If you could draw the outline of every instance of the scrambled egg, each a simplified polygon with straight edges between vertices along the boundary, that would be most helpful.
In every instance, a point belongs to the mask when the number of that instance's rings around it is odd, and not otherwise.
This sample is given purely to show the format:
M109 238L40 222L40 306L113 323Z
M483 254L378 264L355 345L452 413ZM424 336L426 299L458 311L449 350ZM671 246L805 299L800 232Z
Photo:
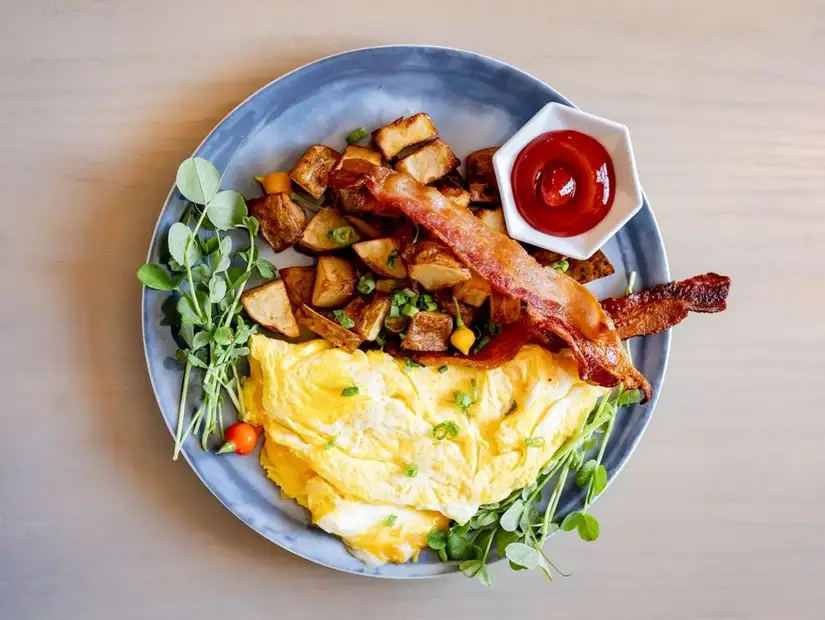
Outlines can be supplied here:
M499 369L489 370L451 366L441 374L435 368L405 367L404 362L378 351L347 353L322 340L293 344L256 335L249 340L251 375L243 387L247 422L264 427L266 438L260 461L268 476L281 487L283 494L307 507L319 528L342 537L354 555L371 564L415 560L433 527L446 527L450 519L465 523L482 504L501 501L515 489L531 484L556 450L581 424L605 390L579 380L575 360L567 353L551 353L538 346L526 345L516 357ZM456 393L470 394L470 405L463 408L457 404Z

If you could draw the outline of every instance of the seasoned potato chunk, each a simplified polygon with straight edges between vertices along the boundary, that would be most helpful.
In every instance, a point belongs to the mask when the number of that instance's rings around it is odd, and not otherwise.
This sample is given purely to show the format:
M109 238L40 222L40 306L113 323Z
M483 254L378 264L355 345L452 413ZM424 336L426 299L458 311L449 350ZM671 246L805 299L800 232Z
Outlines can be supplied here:
M250 201L248 205L249 212L258 219L260 226L260 233L276 253L281 252L291 247L300 240L306 227L306 215L304 209L294 203L288 193L272 193Z
M326 145L317 144L310 147L303 155L289 174L290 178L317 200L322 197L328 185L329 174L342 155Z
M389 237L379 239L375 239L354 244L353 249L369 268L378 274L395 279L401 279L406 278L408 274L405 262L400 255L401 247L396 238Z
M375 341L391 308L391 299L388 294L378 293L371 299L366 299L362 297L356 297L344 310L355 322L355 330L365 341Z
M275 280L244 292L241 298L242 305L251 319L266 328L292 338L300 337L300 329L293 313L283 280Z
M487 300L491 293L491 289L488 282L473 271L470 279L457 285L453 289L453 294L458 301L463 302L471 306L478 308Z
M330 207L324 207L319 210L307 225L301 238L300 245L309 250L316 252L328 252L341 249L360 240L360 236L339 211ZM336 235L336 231L340 231L346 228L350 228L346 235Z
M482 203L495 203L500 201L500 195L493 165L492 157L499 147L488 147L469 154L466 159L466 171L471 201Z
M362 338L355 333L343 327L337 323L325 317L306 305L302 305L296 313L297 321L335 346L339 347L351 353L355 351L362 342Z
M419 312L412 317L404 338L401 344L402 348L419 351L445 351L448 347L449 338L453 328L453 319L447 314L440 312L426 312Z
M397 289L402 289L408 287L410 283L408 279L385 279L387 278L377 280L376 285L376 290L380 292L391 293Z
M460 161L446 142L440 138L436 138L409 155L395 163L395 170L408 174L423 184L428 184L441 178L459 166Z
M377 166L383 165L383 158L380 152L369 148L356 145L348 145L341 156L334 169L340 169L345 161L351 159L360 159L365 160Z
M507 296L497 292L493 292L490 298L490 318L494 323L505 324L516 322L520 318L521 312L521 301L519 298Z
M508 234L502 208L497 208L495 209L481 209L475 213L488 228L504 234Z
M372 134L374 143L381 151L386 159L390 160L402 150L407 147L435 137L438 132L430 116L425 113L419 113L407 118L400 118L391 123L376 130Z
M384 232L381 223L376 218L371 218L367 215L362 216L348 215L344 215L345 219L349 222L362 237L368 239L375 239L384 236Z
M615 269L605 254L600 249L587 260L579 260L565 257L558 253L547 250L539 249L532 255L542 266L550 266L566 260L568 268L563 272L582 284L608 276L614 273Z
M456 170L453 171L434 182L433 187L459 207L465 208L469 207L470 201L470 192L464 187L463 180Z
M319 256L316 268L316 273L312 296L312 306L320 308L341 308L354 296L357 278L355 271L351 263L346 259L334 256Z
M285 284L288 297L293 306L297 308L304 304L310 305L311 301L315 277L315 266L293 266L280 269L279 272Z
M454 286L471 278L471 271L466 267L442 244L432 241L424 241L409 249L405 254L408 258L408 272L411 279L418 282L429 291L433 291Z

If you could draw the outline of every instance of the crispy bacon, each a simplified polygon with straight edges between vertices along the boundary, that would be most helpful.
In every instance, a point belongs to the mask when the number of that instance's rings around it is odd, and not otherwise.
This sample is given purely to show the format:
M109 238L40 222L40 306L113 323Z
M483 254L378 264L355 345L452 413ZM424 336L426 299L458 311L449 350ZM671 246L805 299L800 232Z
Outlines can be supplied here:
M451 352L411 352L410 356L414 360L427 366L438 366L446 364L469 366L490 369L499 367L513 359L532 336L532 327L526 319L503 326L501 332L490 340L487 346L477 353L472 353L466 356L457 351Z
M494 290L522 299L527 305L527 315L534 330L548 337L556 335L563 339L576 357L581 378L603 386L613 386L621 382L627 389L640 388L650 397L650 384L633 366L610 319L594 296L583 286L556 270L543 268L514 240L489 228L468 210L458 207L435 190L419 183L408 176L355 159L345 161L342 169L332 172L330 185L340 189L366 187L381 206L391 206L424 227L447 244L461 260L489 282Z
M649 289L625 297L602 300L602 307L612 319L619 335L622 339L659 333L677 324L686 318L689 312L713 313L725 310L726 302L730 287L730 278L713 273L708 273L685 280L655 286Z

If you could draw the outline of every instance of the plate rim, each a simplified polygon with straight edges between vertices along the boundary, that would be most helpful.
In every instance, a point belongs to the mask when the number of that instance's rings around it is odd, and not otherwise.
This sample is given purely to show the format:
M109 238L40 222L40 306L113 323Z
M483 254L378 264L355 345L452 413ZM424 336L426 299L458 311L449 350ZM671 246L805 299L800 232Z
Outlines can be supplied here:
M448 46L425 44L398 43L352 48L314 59L274 78L261 86L242 100L223 116L196 146L190 156L195 156L226 121L263 91L295 74L317 65L343 56L391 48L415 50L429 49L455 53L476 58L520 74L540 85L570 107L580 109L573 101L536 76L505 61L474 51ZM331 564L305 554L297 549L289 548L259 531L256 527L226 503L206 481L185 450L180 451L191 470L216 500L240 521L260 536L282 549L303 559L327 568L349 574L390 580L431 579L459 572L457 565L443 564L453 569L418 575L398 575L356 571ZM601 498L630 459L650 424L664 384L668 368L672 342L671 329L663 332L662 363L660 386L645 407L648 413L639 432L633 439L620 463L609 473L607 487L594 502ZM150 362L147 329L147 287L141 284L141 333L148 376L159 412L172 437L175 431L163 414L163 409ZM151 262L153 249L160 233L161 223L166 208L173 196L177 186L173 183L162 204L151 235L145 261ZM643 189L643 210L646 205L661 248L662 267L667 279L671 279L670 267L660 227ZM496 558L491 564L501 563L502 558Z

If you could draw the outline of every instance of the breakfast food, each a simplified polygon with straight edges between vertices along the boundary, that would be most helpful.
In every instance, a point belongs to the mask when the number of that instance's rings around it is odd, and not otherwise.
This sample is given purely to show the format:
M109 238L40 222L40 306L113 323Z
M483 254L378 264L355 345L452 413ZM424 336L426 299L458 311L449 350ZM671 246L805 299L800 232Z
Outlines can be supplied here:
M310 146L290 171L271 171L257 178L265 195L248 203L231 189L218 193L219 176L209 162L192 157L178 171L178 189L195 207L168 231L170 264L141 266L138 278L153 289L176 291L185 397L190 374L203 369L202 402L187 424L183 398L177 427L175 456L189 431L200 435L205 450L219 430L222 393L237 407L241 422L228 428L218 453L249 454L261 433L260 465L285 496L307 509L315 525L343 540L351 552L369 565L415 560L426 547L467 574L489 584L486 562L495 555L508 558L513 567L551 569L541 547L553 529L576 530L584 540L596 540L600 526L587 509L608 483L602 456L619 409L650 399L652 387L635 367L623 340L657 333L676 325L692 312L724 311L731 280L711 273L633 293L600 301L583 285L616 272L602 250L583 261L519 243L508 234L492 159L497 145L467 155L465 177L459 172L460 160L424 112L373 130L371 147L360 144L371 133L363 127L352 132L342 153L321 143ZM260 256L253 242L258 232L276 253L292 248L314 257L314 264L277 268ZM573 157L559 170L551 170L538 198L568 204L563 185L571 166L589 163ZM561 518L555 514L568 476L586 491L582 509ZM232 253L232 239L220 232L243 227L253 246ZM215 236L198 236L205 217L213 224ZM576 196L571 209L594 197L590 190ZM560 235L582 224L574 212ZM244 290L256 272L266 282ZM250 375L242 378L241 358L249 359ZM293 339L289 342L258 333L260 329ZM317 338L295 343L309 331Z

